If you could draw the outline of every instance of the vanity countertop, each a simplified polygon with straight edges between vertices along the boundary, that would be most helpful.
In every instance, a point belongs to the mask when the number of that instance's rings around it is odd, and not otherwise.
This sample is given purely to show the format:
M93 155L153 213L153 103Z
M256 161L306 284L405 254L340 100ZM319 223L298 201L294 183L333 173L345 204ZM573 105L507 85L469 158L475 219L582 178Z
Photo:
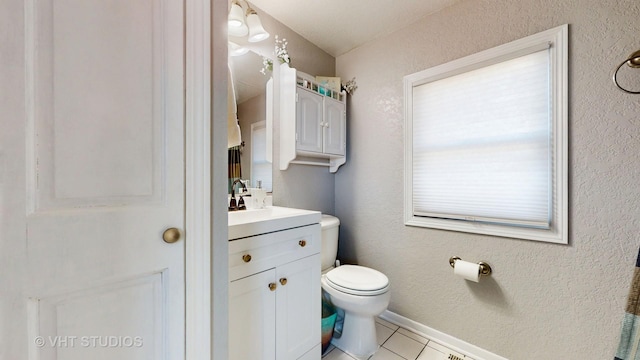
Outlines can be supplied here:
M262 209L249 209L247 210L228 212L228 239L232 240L296 227L319 223L321 219L321 213L317 211L305 210L301 209L273 206L269 206Z

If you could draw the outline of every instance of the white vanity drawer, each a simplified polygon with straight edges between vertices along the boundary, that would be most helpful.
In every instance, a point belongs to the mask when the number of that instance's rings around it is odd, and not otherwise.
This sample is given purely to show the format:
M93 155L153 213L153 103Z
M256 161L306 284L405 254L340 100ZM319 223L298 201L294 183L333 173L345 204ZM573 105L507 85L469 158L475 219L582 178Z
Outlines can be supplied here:
M232 281L256 273L302 258L319 253L321 249L321 228L319 223L301 227L229 241L229 280Z

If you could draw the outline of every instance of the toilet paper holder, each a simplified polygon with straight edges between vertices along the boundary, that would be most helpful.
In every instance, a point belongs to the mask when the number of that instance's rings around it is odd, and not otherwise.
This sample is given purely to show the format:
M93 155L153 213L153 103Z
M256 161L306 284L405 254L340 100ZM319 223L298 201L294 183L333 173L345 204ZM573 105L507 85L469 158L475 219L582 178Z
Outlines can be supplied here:
M486 276L490 276L492 272L492 269L488 263L484 262L480 261L482 262L478 262L478 264L480 268L480 275ZM452 268L455 268L455 263L457 260L461 260L461 258L456 256L454 256L449 259L449 263Z

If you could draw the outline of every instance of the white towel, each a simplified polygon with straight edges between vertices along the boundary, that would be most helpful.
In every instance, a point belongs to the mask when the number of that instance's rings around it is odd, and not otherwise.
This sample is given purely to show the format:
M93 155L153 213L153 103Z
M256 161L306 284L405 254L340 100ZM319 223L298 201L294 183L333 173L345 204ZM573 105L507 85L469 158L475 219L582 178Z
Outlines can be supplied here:
M228 69L228 122L227 126L228 136L228 148L238 146L242 143L241 137L241 133L240 128L237 117L237 109L235 89L234 90L233 80L230 67Z

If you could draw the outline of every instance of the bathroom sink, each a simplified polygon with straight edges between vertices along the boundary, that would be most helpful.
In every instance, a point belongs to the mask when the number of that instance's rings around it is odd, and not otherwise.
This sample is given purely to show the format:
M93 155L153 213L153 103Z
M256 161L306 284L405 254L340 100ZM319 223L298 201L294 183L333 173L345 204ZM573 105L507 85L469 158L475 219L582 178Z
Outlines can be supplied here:
M321 212L300 209L274 206L269 206L262 209L249 209L247 210L228 212L228 239L231 240L285 229L318 223L320 222L321 216Z

